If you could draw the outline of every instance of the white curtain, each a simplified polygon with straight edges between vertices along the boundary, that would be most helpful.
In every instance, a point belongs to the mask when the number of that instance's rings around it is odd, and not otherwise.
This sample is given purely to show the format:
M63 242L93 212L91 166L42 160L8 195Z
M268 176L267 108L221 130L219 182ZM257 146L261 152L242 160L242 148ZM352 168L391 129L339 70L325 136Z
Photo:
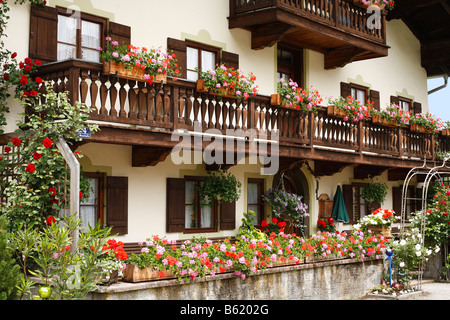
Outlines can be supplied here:
M99 53L97 50L98 47L100 47L100 26L99 24L86 21L82 21L82 43L81 41L82 49L82 59L86 60L99 62Z
M90 193L88 198L83 199L80 205L80 218L82 222L81 229L88 228L89 224L92 228L96 225L97 221L98 196L98 179L88 179L90 186Z
M198 53L199 53L198 49L187 47L187 70L188 68L187 75L186 75L188 80L195 81L198 79L198 73L194 71L188 71L190 70L194 70L199 67L198 66Z
M194 206L195 197L196 183L193 181L186 181L185 184L185 199L186 203L185 208L185 228L194 228L198 225L197 224L195 213L195 204Z
M76 56L76 40L77 22L75 18L63 16L64 15L58 15L58 45L57 49L58 53L58 60L62 60L66 59L75 58ZM65 43L59 43L63 41Z
M259 199L258 200L259 192L259 187L257 183L248 183L247 188L248 192L247 196L248 208L249 212L251 210L256 213L254 214L256 215L251 216L251 222L256 225L258 223L257 218L259 215L259 205L258 207Z

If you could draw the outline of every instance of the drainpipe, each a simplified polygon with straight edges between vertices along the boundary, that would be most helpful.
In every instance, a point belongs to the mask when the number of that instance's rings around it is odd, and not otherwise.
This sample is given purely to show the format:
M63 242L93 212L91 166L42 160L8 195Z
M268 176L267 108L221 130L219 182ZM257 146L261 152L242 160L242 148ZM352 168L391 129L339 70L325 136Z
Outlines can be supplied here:
M428 95L432 95L431 94L436 92L447 87L448 83L448 75L447 73L443 76L444 80L444 84L436 88L429 91L428 90Z
M79 218L80 198L79 194L80 190L80 164L66 142L62 137L55 143L70 168L70 206L69 210L71 216L76 214ZM71 251L75 251L78 245L79 233L77 228L73 233L73 242L71 246Z

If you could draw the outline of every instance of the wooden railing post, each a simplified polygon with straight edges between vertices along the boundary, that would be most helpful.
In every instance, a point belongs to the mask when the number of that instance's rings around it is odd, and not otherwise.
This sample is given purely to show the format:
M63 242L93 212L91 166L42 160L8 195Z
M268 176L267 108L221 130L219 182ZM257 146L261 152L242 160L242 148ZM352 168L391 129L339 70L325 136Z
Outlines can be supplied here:
M256 129L255 114L255 100L251 98L249 99L248 110L247 129Z
M333 13L332 13L334 24L337 27L339 23L339 16L338 12L339 8L339 4L341 0L333 0Z
M364 140L364 132L363 121L358 121L358 125L357 140L357 150L359 155L362 156Z
M400 127L398 127L398 141L397 146L399 157L402 157L403 155L403 142L404 136L403 132L404 132L402 128Z
M75 103L79 101L79 84L80 72L80 68L76 68L74 67L69 69L68 80L68 87L69 97L68 97L71 104L75 105Z
M315 113L311 111L310 111L308 115L308 120L309 118L308 125L309 123L308 133L306 133L310 136L308 137L309 143L309 148L312 149L313 149L314 145L315 131Z

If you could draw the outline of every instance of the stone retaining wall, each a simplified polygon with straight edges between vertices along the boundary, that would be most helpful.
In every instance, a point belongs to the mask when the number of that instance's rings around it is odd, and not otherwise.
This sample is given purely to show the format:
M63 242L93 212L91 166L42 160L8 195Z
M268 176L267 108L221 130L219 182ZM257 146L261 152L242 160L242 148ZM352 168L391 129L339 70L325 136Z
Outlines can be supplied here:
M382 259L374 260L357 261L350 259L346 259L273 268L259 271L243 280L232 273L210 276L187 283L179 283L175 280L163 280L139 283L131 283L121 282L108 286L102 286L95 292L89 295L87 299L98 300L265 300L269 299L276 300L331 300L358 299L379 284L384 268Z

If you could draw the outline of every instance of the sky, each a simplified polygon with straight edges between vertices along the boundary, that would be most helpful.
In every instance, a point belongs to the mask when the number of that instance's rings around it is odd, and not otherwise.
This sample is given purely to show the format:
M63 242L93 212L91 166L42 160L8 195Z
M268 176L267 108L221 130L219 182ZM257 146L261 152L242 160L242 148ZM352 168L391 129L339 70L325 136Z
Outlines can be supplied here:
M439 117L444 121L450 121L450 82L446 88L438 91L429 95L429 112ZM444 80L441 76L441 78L429 79L428 82L428 91L438 87L444 84Z

